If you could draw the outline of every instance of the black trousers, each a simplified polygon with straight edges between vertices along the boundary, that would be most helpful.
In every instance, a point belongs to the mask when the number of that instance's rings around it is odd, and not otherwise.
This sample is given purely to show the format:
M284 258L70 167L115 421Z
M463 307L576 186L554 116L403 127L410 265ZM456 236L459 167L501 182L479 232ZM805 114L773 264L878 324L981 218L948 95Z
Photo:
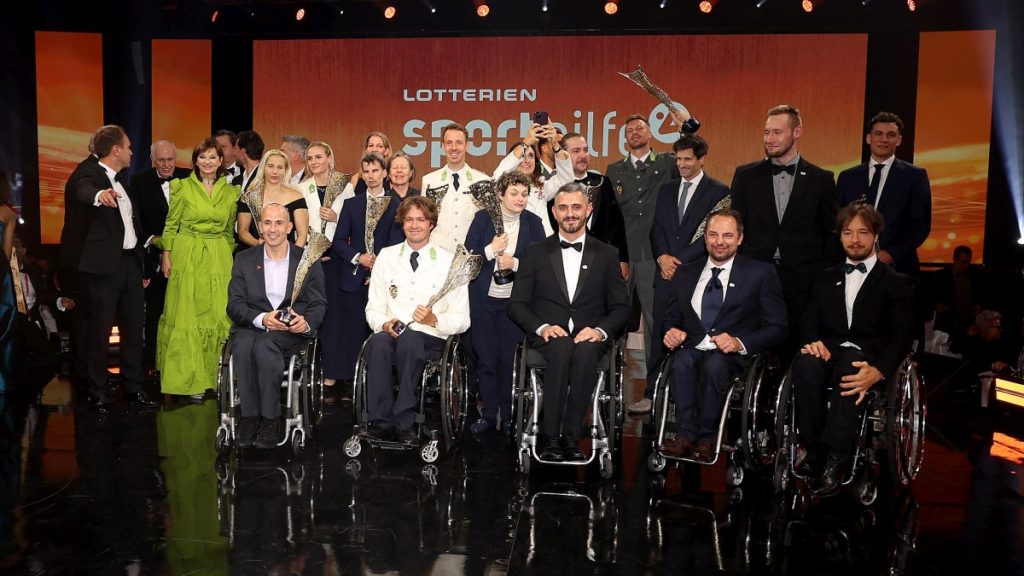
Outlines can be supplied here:
M852 456L856 440L859 410L863 407L856 405L857 395L841 396L843 390L839 386L842 377L859 371L850 363L865 360L863 352L855 348L841 346L832 350L829 362L810 355L800 354L796 356L791 367L792 381L795 391L796 419L801 441L811 453L828 455L846 461Z
M378 332L370 338L365 351L367 358L367 408L371 422L390 425L402 432L413 426L419 396L417 392L425 365L431 357L436 357L443 351L445 340L408 327L397 339L384 332ZM397 369L399 388L397 398L393 392L392 368Z
M107 394L109 336L116 318L120 337L120 367L125 389L129 394L141 391L145 376L142 363L142 345L144 320L144 296L141 264L135 254L126 252L118 257L117 265L113 273L107 275L81 273L81 278L86 284L89 316L85 344L90 392L95 398Z
M149 286L145 289L145 319L143 363L144 367L151 368L155 366L155 359L157 344L158 324L163 311L168 281L161 273L155 273L151 279Z
M301 335L280 331L262 331L254 328L239 330L232 334L232 352L242 416L247 417L261 416L268 419L280 418L281 408L281 391L282 375L291 356L306 339Z
M544 373L542 433L552 439L561 435L574 440L580 437L588 405L597 383L599 363L610 345L610 341L574 343L572 336L551 339L537 347L548 363Z
M728 354L716 350L704 351L691 348L677 350L673 359L672 395L676 408L677 424L682 435L692 441L716 438L722 409L725 403L731 375L739 372L748 363L746 358L736 353Z
M472 325L476 328L471 331L473 347L477 352L476 377L479 384L479 391L483 404L482 417L495 422L499 415L504 419L509 419L511 414L512 393L511 389L514 358L516 347L523 339L524 335L522 331L507 315L509 299L499 299L488 296L480 306L471 310Z

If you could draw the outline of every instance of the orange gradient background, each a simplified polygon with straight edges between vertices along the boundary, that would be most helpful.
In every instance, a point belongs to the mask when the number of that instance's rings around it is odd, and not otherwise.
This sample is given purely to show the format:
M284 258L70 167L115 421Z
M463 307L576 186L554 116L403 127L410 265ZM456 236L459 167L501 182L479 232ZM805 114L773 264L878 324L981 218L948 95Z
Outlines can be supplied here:
M191 168L191 154L194 146L202 139L210 135L212 108L211 88L212 82L212 45L210 40L152 40L152 140L169 140L177 145L177 165ZM149 157L149 150L140 150L144 154Z
M72 171L88 153L88 142L93 132L103 124L103 75L101 34L51 32L36 32L36 64L38 132L39 189L41 243L59 243L63 224L64 186Z

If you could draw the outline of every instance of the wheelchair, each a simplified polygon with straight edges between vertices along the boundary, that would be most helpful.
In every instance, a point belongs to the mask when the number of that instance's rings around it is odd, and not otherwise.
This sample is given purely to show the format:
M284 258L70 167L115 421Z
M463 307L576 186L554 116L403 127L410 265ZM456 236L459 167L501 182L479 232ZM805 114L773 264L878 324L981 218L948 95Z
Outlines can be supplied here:
M675 409L670 387L675 349L667 354L660 367L653 394L653 420L655 428L652 443L652 449L647 461L649 470L656 473L663 471L670 461L694 463L704 465L715 465L723 451L728 453L729 463L726 474L726 481L731 486L738 486L743 482L746 470L755 471L769 470L774 463L777 451L775 416L776 384L780 369L778 361L769 353L754 355L748 367L740 374L732 378L719 420L715 454L711 462L665 454L661 449L669 424L675 422ZM731 443L723 441L727 435ZM738 419L738 424L727 424Z
M622 341L616 340L599 362L598 381L591 399L591 416L589 430L591 441L591 452L586 460L578 462L558 462L542 460L537 451L538 437L543 399L543 371L547 364L546 360L540 352L530 347L528 338L516 348L513 364L512 393L512 405L513 439L517 448L517 467L525 475L529 474L531 460L546 464L570 466L585 466L597 459L601 478L608 479L614 475L614 458L621 445L623 414L622 390L624 359Z
M417 449L424 463L436 462L441 453L439 447L449 452L457 445L461 438L468 412L468 367L458 334L447 337L439 357L429 359L422 374L419 389L419 407L413 423L419 440L427 439L422 445L413 445L397 441L383 440L365 433L369 418L367 403L367 371L366 348L369 338L363 343L357 359L353 391L353 409L355 423L352 436L343 444L344 453L350 458L357 458L362 450L362 441L374 448L402 451ZM438 412L438 424L427 425L428 413Z
M324 395L321 348L318 338L311 338L303 343L297 352L292 354L282 375L282 407L285 418L284 434L278 446L290 443L293 454L298 458L304 454L307 442L314 436L315 429L322 421L324 410ZM222 347L219 363L217 381L217 399L220 422L215 439L215 448L219 455L230 451L235 442L236 426L241 415L240 404L231 348L230 336Z
M870 506L877 499L879 468L885 468L895 487L907 488L920 472L924 453L927 408L924 393L924 383L916 362L909 354L888 381L883 392L877 385L871 388L865 396L866 407L860 411L857 440L849 474L842 482L843 486L854 485L857 497L863 505ZM774 485L776 492L783 492L789 487L790 478L807 479L796 472L795 465L799 437L795 414L795 393L793 389L791 373L787 372L779 389L776 404L776 434L779 439L778 453L775 458Z

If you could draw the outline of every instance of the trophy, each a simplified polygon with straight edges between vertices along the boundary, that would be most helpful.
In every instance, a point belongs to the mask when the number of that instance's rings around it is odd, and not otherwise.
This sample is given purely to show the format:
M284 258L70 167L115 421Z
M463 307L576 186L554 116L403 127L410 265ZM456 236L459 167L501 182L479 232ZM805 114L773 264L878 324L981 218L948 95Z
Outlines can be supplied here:
M429 299L425 306L430 308L446 295L456 288L467 284L478 275L482 267L483 260L481 256L473 254L460 243L456 247L455 255L445 281L440 290ZM398 320L392 327L395 333L400 335L407 329L408 325Z
M478 206L487 213L491 220L497 236L505 233L500 199L496 181L486 180L471 185L469 191ZM496 285L504 285L513 281L515 272L511 269L496 269L491 276Z
M642 66L638 66L635 70L629 73L618 73L622 76L632 81L653 96L660 102L666 106L670 112L678 112L682 115L683 122L680 129L680 133L696 133L699 129L701 125L699 121L692 117L688 110L683 106L680 108L668 95L665 91L650 81L646 74L642 69Z
M393 197L386 195L379 197L373 197L367 194L366 223L364 231L365 253L371 256L375 256L374 243L374 232L380 220L386 211ZM353 269L353 276L357 273L359 269L358 266Z
M443 200L450 187L447 183L437 187L429 187L424 191L424 195L434 202L437 206L439 210Z
M331 241L323 234L309 227L308 238L299 263L297 267L293 284L291 301L288 309L279 310L278 320L289 325L294 318L291 308L296 303L307 275L314 264L318 262L322 256L331 247Z
M259 235L262 236L262 232L260 228L260 224L264 201L263 188L262 184L256 184L242 195L242 199L249 209Z
M351 174L336 172L332 170L329 174L327 188L324 195L322 206L329 208L333 206L334 201L343 193L346 184L351 178ZM322 219L320 232L325 233L328 222Z
M710 218L717 211L731 208L731 195L726 195L710 210L696 230L690 241L690 245L697 241L703 236Z

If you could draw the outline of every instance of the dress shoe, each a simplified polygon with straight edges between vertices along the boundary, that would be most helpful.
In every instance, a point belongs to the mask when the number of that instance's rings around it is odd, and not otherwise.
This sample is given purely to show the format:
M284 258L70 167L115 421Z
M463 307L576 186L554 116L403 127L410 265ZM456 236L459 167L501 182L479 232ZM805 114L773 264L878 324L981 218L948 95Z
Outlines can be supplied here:
M281 442L282 438L281 422L280 418L263 418L255 437L254 446L261 449L270 449L275 447Z
M677 436L661 445L661 452L666 455L678 458L688 458L692 456L693 446L693 442L687 438L681 436Z
M393 427L389 424L381 422L372 422L367 424L364 430L365 435L374 439L384 441L395 441L395 432Z
M546 446L540 455L540 459L542 460L554 462L562 462L564 459L564 455L559 441L557 438L553 438L548 441Z
M478 436L495 430L496 424L494 420L490 420L486 418L482 417L470 425L470 430L473 434Z
M807 478L811 478L815 477L818 460L815 456L802 445L797 445L794 463L794 468L797 475Z
M419 440L419 436L413 426L411 428L397 432L398 441L404 444L413 446L418 444Z
M646 414L651 412L653 404L651 399L647 398L642 398L642 399L629 405L627 409L629 413L638 414Z
M705 462L710 462L715 458L716 452L716 448L714 440L706 438L699 441L697 443L693 450L693 459Z
M145 408L156 408L161 404L156 400L150 398L145 392L140 390L140 391L129 395L132 402L136 405Z
M109 414L112 409L112 402L109 397L105 395L102 395L91 399L92 406L98 414Z
M838 493L842 482L842 478L845 462L833 456L828 456L820 477L815 483L812 489L812 495L820 497L827 497Z
M581 452L579 445L579 441L574 438L565 438L563 442L563 460L569 462L582 462L587 460L586 456Z
M261 418L257 415L252 417L241 417L236 428L235 435L235 445L241 448L248 448L254 445L261 422Z

